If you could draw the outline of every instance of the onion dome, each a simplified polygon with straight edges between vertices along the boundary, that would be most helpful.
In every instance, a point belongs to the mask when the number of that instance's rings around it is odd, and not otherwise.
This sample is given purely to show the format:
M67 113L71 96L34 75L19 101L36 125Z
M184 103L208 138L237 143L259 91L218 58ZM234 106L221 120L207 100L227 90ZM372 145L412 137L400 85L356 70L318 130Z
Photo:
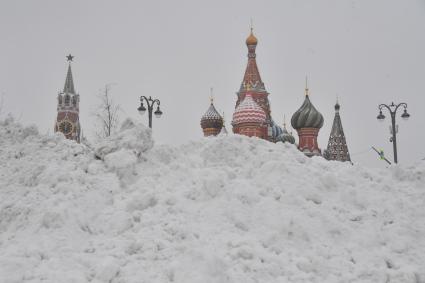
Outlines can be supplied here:
M282 133L278 136L277 141L283 142L283 143L287 142L293 144L295 143L295 139L293 135L288 132L286 128L286 123L284 123L282 131Z
M275 123L273 119L271 119L271 125L270 123L271 129L271 135L273 140L277 140L278 137L283 133L283 129L278 125Z
M266 114L262 108L256 103L252 97L252 95L249 91L245 96L244 100L236 107L233 117L232 125L244 124L245 123L265 124L267 119Z
M200 122L202 129L212 128L221 129L223 125L223 119L216 109L213 104L213 100L211 98L211 104L210 106L206 112L202 117Z
M280 141L284 143L287 142L291 144L294 144L295 143L295 139L294 136L289 133L285 130L278 138L278 141Z
M253 33L253 29L251 27L251 32L247 39L246 40L246 44L249 45L257 45L258 41L256 37L255 37Z
M309 128L322 128L324 121L324 119L321 113L314 107L309 98L308 92L308 88L306 86L305 93L305 98L304 102L300 108L294 113L291 119L291 124L294 129Z

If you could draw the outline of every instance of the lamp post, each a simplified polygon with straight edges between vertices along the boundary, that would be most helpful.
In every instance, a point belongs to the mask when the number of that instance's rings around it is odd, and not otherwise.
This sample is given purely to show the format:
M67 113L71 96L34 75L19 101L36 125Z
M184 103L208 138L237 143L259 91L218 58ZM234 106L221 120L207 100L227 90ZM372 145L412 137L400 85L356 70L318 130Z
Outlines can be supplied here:
M160 109L160 100L156 99L152 99L150 95L148 99L146 96L141 96L140 98L141 104L139 108L137 109L140 115L143 115L148 109L149 119L149 128L152 128L152 113L155 103L157 104L157 108L155 112L154 113L157 118L160 118L163 113L162 112ZM144 105L144 101L145 101L147 105L147 110L146 107Z
M396 136L398 129L395 118L396 118L396 113L400 106L404 107L404 111L402 115L400 116L405 120L407 120L410 116L411 115L407 113L407 104L405 103L394 104L394 102L393 101L390 105L382 104L378 105L379 110L379 114L377 117L377 119L382 122L385 118L385 114L384 116L381 110L385 108L390 112L392 125L391 128L391 132L392 136L389 141L393 143L394 159L394 163L398 163L397 153L397 149Z

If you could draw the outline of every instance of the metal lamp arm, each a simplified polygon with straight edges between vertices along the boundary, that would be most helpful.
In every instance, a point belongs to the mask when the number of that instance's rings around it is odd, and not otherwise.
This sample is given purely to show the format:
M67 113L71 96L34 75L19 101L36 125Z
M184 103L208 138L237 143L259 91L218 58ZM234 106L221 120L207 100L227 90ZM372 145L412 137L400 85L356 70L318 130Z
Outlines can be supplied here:
M140 100L143 104L143 101L145 101L149 108L149 101L147 97L146 96L142 96L141 95Z
M152 104L152 108L155 104L156 102L158 107L160 106L160 101L158 99L154 99L156 100L153 100Z
M407 104L405 103L399 103L396 107L394 111L395 112L397 112L397 109L401 106L403 106L405 110L406 108L407 110Z
M388 110L391 114L395 114L400 106L403 106L405 110L407 108L407 104L405 103L400 103L397 105L392 104L389 106L385 104L381 104L379 105L379 109L381 112L383 108L389 109ZM392 110L390 106L394 107L394 110Z
M154 101L151 97L147 98L146 96L141 96L140 98L141 102L145 101L148 107L148 109L153 109L153 108L155 104L156 102L159 107L160 105L160 101L158 99L154 99Z
M388 110L391 114L392 112L392 111L390 107L388 105L384 104L380 104L378 107L381 112L383 108L389 109Z

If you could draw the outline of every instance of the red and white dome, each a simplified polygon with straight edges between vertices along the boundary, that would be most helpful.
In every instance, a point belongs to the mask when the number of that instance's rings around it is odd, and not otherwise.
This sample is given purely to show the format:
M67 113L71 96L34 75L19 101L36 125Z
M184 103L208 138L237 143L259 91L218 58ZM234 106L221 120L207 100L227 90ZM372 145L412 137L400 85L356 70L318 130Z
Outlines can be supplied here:
M266 114L262 108L254 101L250 92L248 92L245 96L244 100L238 105L234 112L233 117L232 125L244 124L245 123L266 124Z

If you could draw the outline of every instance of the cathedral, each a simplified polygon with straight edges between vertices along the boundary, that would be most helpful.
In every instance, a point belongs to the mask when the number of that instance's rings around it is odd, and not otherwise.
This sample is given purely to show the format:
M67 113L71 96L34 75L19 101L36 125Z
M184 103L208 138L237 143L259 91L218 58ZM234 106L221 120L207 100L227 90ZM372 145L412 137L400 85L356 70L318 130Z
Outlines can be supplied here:
M57 116L54 128L54 131L63 133L66 138L69 139L74 140L79 143L80 141L80 131L81 131L79 119L79 100L80 102L79 94L76 93L74 85L71 67L71 63L73 59L73 55L66 56L68 63L68 68L63 91L58 93L57 100Z
M248 60L244 76L237 95L235 108L231 124L233 128L233 133L260 138L273 142L281 142L295 144L295 138L288 132L285 121L282 127L278 126L271 117L271 111L268 96L269 95L261 78L256 60L256 51L258 40L253 33L253 28L246 40L246 44L248 49ZM298 134L298 142L297 146L299 150L309 157L314 156L323 156L317 140L320 129L323 127L324 121L323 115L317 110L311 101L307 80L306 81L304 101L300 108L294 113L291 119L292 128L296 130ZM335 105L335 117L327 148L324 152L323 157L329 160L350 161L350 157L348 151L339 113L340 104ZM219 114L211 100L210 106L205 114L201 117L201 126L205 136L215 136L221 133L225 127L223 117Z
M243 79L237 94L236 104L231 123L234 132L232 133L258 137L273 142L287 142L294 143L294 139L287 131L283 129L274 122L271 116L270 104L268 98L269 93L266 91L265 86L261 78L256 61L256 49L258 41L253 32L253 28L245 42L248 49L248 61ZM218 135L219 133L226 132L223 119L217 111L212 103L201 119L201 126L205 136Z

